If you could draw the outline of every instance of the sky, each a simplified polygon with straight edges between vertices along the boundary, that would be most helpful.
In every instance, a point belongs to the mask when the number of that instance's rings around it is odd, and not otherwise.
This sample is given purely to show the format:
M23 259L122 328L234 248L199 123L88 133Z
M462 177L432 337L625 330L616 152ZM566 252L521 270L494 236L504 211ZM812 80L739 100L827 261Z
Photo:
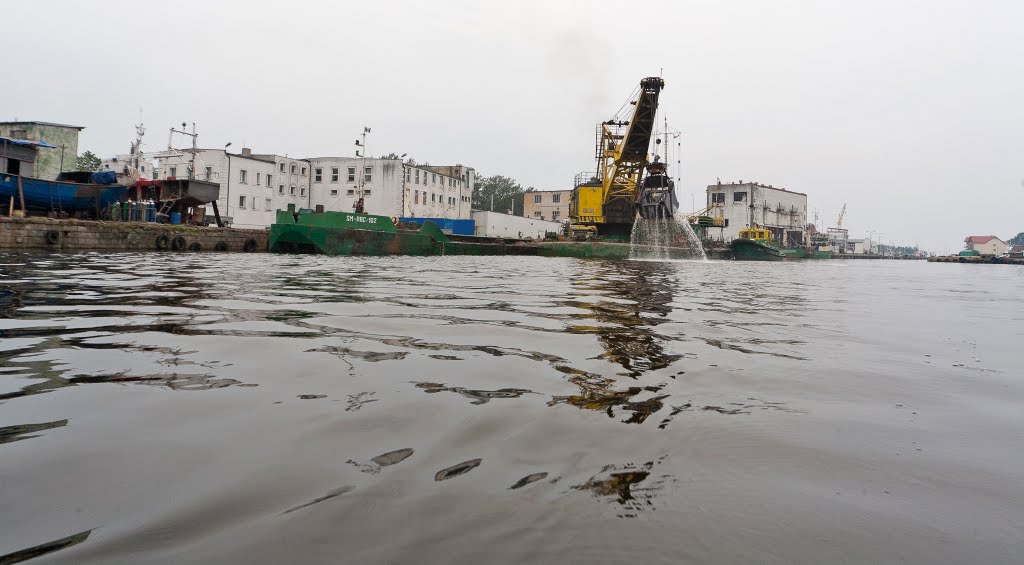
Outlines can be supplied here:
M406 153L420 163L469 165L485 175L503 174L540 190L570 189L575 173L592 169L595 124L612 117L643 77L661 75L666 83L659 110L680 133L671 171L684 208L701 207L706 186L717 181L752 180L808 194L810 219L819 214L819 227L833 227L844 202L851 238L873 233L885 243L917 245L935 252L956 252L967 235L996 235L1005 239L1024 229L1024 3L1018 0L752 1L597 2L529 1L334 2L36 0L3 5L5 27L0 43L7 53L0 99L0 120L36 120L84 125L79 148L103 156L127 152L140 116L147 129L144 151L165 150L170 127L196 123L201 147L251 147L254 152L306 157L353 154L353 142L368 125L370 154Z

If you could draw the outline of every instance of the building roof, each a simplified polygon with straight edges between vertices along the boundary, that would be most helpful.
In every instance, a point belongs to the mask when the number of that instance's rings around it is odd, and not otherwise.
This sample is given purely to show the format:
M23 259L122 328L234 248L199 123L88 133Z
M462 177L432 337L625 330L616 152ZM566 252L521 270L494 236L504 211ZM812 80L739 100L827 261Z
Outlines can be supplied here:
M48 143L43 141L34 141L19 139L0 137L0 142L16 145L40 147L49 148L56 148L57 146Z
M86 127L48 122L34 121L2 121L0 125L21 125L19 124L34 125L68 128L82 130Z
M998 237L991 235L985 236L970 236L965 239L965 243L982 244L986 243L994 239L1003 242Z
M789 190L781 187L775 187L772 185L766 185L755 182L744 182L728 183L720 182L716 184L707 186L707 191L720 190L727 187L731 188L735 188L739 187L744 188L759 188L804 196L808 195L805 193Z

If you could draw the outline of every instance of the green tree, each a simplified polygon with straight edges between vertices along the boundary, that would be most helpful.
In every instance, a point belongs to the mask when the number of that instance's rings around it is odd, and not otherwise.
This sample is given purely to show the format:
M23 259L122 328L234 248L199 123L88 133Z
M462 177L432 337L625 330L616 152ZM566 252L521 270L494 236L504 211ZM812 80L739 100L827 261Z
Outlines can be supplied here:
M101 163L101 159L95 155L90 151L86 151L76 158L76 171L88 171L90 172L99 170Z
M1007 243L1012 246L1015 245L1024 245L1024 232L1020 232L1015 236L1009 239Z
M493 211L504 213L511 211L513 215L523 216L523 196L525 192L534 190L533 186L525 189L514 179L499 175L479 178L474 189L472 205L472 209L491 211L493 198Z

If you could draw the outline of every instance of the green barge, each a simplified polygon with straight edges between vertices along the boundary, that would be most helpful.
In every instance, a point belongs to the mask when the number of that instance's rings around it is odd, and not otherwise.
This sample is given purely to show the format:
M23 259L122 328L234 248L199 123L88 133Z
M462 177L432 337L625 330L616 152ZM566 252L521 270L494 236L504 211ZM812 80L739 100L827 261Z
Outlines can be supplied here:
M533 242L514 239L450 235L446 234L429 220L416 227L395 223L390 217L353 213L280 210L270 231L268 247L270 252L283 253L371 256L400 255L427 256L464 255L519 255L608 259L621 260L654 256L665 259L687 259L692 257L691 249L682 247L669 247L637 246L627 243L592 241L549 241Z

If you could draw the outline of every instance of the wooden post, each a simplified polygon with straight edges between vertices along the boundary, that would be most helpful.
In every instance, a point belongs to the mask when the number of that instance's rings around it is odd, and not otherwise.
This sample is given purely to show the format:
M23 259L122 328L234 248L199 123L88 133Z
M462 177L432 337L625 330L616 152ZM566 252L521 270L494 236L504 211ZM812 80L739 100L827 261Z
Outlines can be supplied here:
M18 192L21 209L24 215L25 212L25 204L22 183L22 177L18 174Z
M13 216L14 202L14 197L13 194L10 198L9 203L9 216Z

